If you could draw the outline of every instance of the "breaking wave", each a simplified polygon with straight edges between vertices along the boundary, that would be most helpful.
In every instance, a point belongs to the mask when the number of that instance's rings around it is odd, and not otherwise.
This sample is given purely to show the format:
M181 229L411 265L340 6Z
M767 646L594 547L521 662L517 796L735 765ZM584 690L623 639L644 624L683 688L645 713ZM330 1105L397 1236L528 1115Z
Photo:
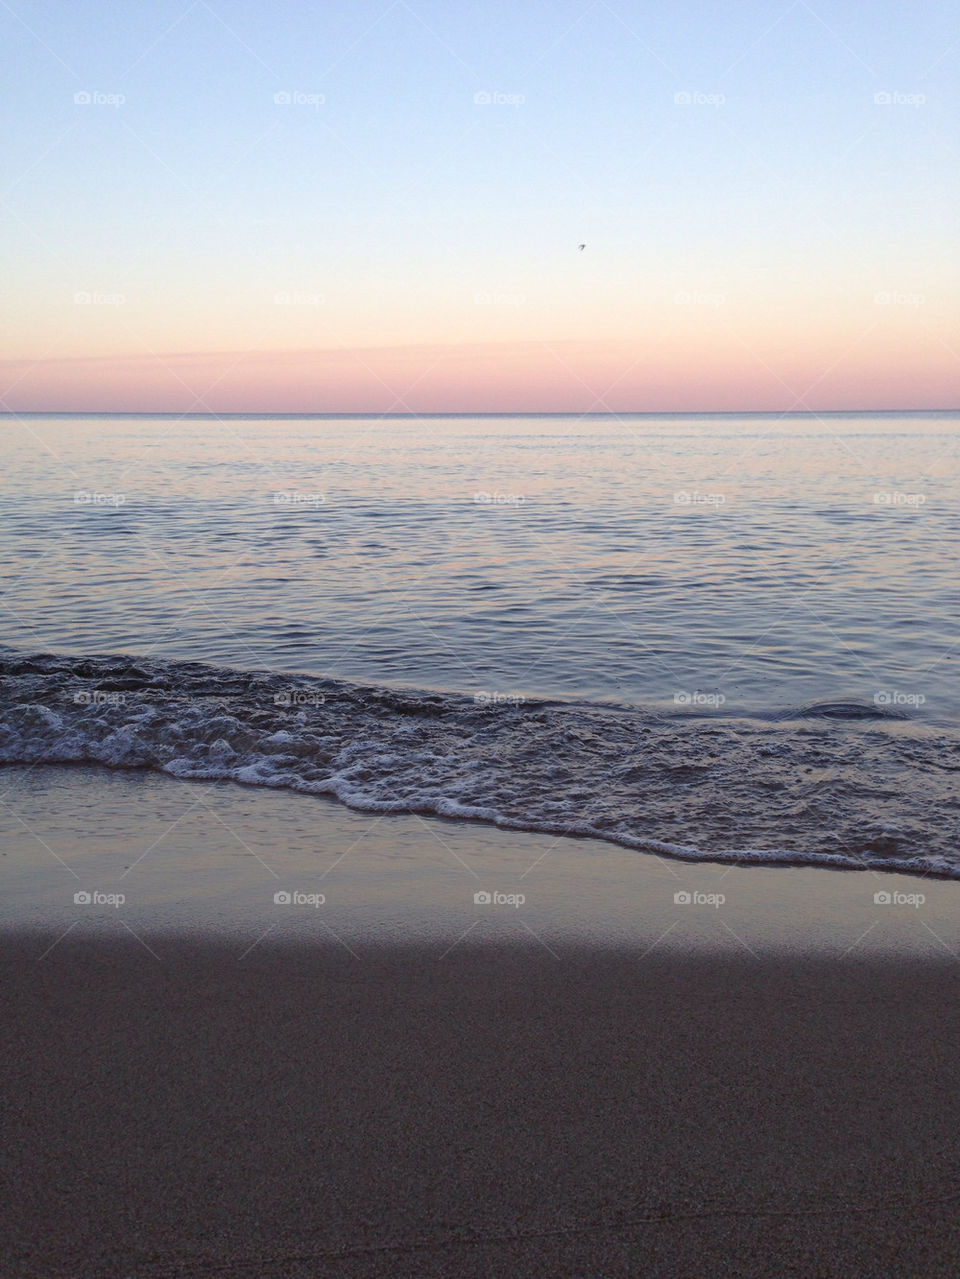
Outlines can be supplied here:
M858 703L832 702L788 710L766 719L589 703L489 697L364 686L328 679L219 668L199 663L113 656L30 655L0 647L0 763L97 763L117 768L158 770L182 779L212 779L333 796L354 809L383 813L416 813L489 822L506 829L598 838L654 854L737 863L805 863L853 869L883 869L960 878L960 733L920 725L897 713Z

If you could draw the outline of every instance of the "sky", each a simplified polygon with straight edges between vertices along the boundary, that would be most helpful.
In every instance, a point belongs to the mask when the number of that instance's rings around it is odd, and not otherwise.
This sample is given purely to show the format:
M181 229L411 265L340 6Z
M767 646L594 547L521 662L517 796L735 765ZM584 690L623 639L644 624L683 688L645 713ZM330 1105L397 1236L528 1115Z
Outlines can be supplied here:
M10 0L0 8L4 68L0 410L377 412L644 411L956 408L960 403L957 217L960 164L960 27L956 3L851 0L635 3L607 0L296 2L284 0Z

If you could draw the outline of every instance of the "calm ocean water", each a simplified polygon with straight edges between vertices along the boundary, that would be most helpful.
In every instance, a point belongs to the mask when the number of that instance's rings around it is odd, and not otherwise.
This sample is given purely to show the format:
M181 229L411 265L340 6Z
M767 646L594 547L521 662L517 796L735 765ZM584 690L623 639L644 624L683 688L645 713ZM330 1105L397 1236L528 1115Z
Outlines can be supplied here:
M0 641L5 645L3 759L90 759L334 793L355 806L441 812L604 837L694 855L814 860L948 870L960 864L958 833L960 418L958 413L827 415L355 418L4 417L3 448ZM128 654L136 663L65 660ZM60 662L23 662L35 654L61 654Z

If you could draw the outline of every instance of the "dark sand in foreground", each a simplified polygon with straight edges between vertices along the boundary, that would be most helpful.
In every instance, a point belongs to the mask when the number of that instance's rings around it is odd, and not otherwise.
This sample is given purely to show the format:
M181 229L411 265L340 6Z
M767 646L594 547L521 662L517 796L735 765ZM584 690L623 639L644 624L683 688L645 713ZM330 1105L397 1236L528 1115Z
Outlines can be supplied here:
M960 1027L955 960L753 958L699 952L638 956L613 949L565 950L558 962L537 945L430 948L344 950L310 943L262 944L240 961L235 945L150 935L159 963L135 940L64 940L39 964L45 942L34 934L8 934L1 942L3 1040L5 1276L75 1276L621 1276L955 1276L960 1270L957 1115L960 1111Z

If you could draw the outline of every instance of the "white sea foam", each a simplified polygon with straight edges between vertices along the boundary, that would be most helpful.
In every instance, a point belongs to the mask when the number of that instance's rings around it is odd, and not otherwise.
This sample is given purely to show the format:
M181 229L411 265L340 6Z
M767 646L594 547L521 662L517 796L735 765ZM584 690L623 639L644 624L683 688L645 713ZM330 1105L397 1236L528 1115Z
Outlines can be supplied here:
M869 705L832 702L764 721L575 703L535 702L489 707L465 695L407 692L302 678L302 697L277 705L278 676L199 665L112 657L77 658L0 653L0 763L96 762L110 767L155 769L185 780L218 780L332 796L353 808L371 812L414 812L493 823L505 829L589 837L664 856L743 863L803 863L960 876L960 823L954 789L960 762L959 735L923 728Z

